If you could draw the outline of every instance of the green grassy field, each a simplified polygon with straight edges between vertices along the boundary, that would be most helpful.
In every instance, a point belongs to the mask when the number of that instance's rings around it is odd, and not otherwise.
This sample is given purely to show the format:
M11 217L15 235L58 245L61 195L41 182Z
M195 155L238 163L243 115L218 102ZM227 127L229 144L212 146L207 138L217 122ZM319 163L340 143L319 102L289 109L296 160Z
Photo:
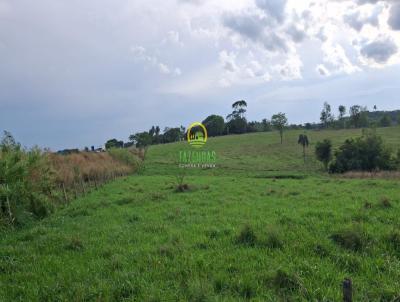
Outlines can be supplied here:
M215 138L210 139L205 148L217 152L217 169L187 169L185 182L189 184L190 191L182 193L175 192L178 151L189 147L184 143L154 146L149 149L145 169L141 174L119 179L65 206L53 215L35 224L18 229L2 231L0 243L0 301L297 301L341 301L341 281L347 276L353 280L355 301L393 301L400 296L400 190L398 181L373 179L343 179L324 175L313 155L313 144L329 136L337 147L346 138L361 135L361 130L307 132L312 143L308 151L307 162L303 164L302 149L297 144L298 131L286 132L284 144L280 145L277 133L263 133ZM400 148L400 128L377 129L392 148Z

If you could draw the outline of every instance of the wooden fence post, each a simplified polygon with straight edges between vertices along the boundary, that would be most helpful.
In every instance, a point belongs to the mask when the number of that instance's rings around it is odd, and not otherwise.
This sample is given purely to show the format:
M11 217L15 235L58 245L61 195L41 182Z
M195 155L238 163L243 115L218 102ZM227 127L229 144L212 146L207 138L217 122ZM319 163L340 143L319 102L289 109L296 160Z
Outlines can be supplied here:
M346 302L351 302L353 301L352 296L352 283L351 279L347 278L345 278L343 282L343 301Z

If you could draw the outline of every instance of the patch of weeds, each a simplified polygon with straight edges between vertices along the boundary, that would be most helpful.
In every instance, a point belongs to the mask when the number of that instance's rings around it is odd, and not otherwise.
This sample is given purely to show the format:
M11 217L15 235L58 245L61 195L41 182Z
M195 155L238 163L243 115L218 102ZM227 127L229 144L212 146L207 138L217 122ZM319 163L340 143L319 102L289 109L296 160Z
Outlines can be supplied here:
M218 238L220 233L218 229L209 229L211 230L207 230L206 233L207 237L211 239L216 239Z
M180 193L186 192L190 190L190 186L188 184L184 183L185 184L180 184L176 186L175 191L175 192Z
M292 293L297 291L301 289L302 288L302 284L300 279L297 275L293 274L290 274L283 270L278 270L275 274L272 280L273 285L275 289L281 292Z
M126 197L128 198L123 198L116 201L116 204L121 206L124 205L131 203L135 200L132 198Z
M337 244L344 248L355 251L360 251L366 247L369 241L367 234L359 227L350 227L352 228L347 228L337 231L329 237Z
M250 246L254 246L257 242L257 237L253 229L250 225L245 225L241 230L237 236L236 239L236 243Z
M17 260L14 256L8 255L0 255L0 274L11 274L17 271L18 264Z
M145 230L148 232L155 234L161 233L165 231L165 226L161 224L152 224L147 226L146 225Z
M76 237L72 237L74 238L70 238L64 247L68 250L78 251L82 251L84 248L83 242L82 242L80 238Z
M134 214L128 218L128 222L131 223L135 223L139 221L140 219L140 217L138 215Z
M338 255L332 256L333 261L339 266L344 269L350 273L355 273L359 271L361 267L361 263L357 257L351 254L345 254L343 255Z
M188 301L199 302L203 302L208 301L211 299L209 298L213 296L213 290L209 283L205 281L195 279L197 280L190 280L188 284L187 295Z
M287 226L292 226L296 224L296 221L291 217L285 216L287 215L283 215L279 218L278 222L279 224Z
M267 190L266 194L267 196L272 195L276 193L276 190L271 188Z
M214 280L214 288L215 292L220 293L221 293L229 289L229 281L225 275L221 274L217 276L216 276Z
M182 193L190 190L190 186L186 183L185 182L185 173L183 169L176 176L176 183L175 192Z
M152 201L161 201L166 199L166 195L159 192L155 192L151 193L150 197Z
M300 192L296 191L292 191L287 194L290 196L297 196L301 194Z
M257 178L271 179L274 181L276 181L278 179L295 179L297 180L304 179L308 176L304 175L298 175L289 174L285 175L259 175L254 177Z
M283 243L281 234L277 229L276 227L271 226L267 228L266 234L266 238L265 245L270 248L281 248L283 247Z
M117 282L118 286L116 290L115 290L113 295L116 302L117 301L122 301L133 298L139 296L140 292L141 291L139 286L135 284L133 284L130 280L126 280L118 283Z
M179 218L181 214L181 210L180 208L176 208L174 211L169 213L166 218L168 220L175 220Z
M364 203L364 208L367 209L371 209L373 207L372 203L371 203L367 201Z
M88 210L87 209L75 208L71 208L67 213L68 216L73 218L81 216L90 216L90 214Z
M166 244L160 246L158 250L158 254L161 254L159 255L167 257L171 259L172 259L177 255L181 253L181 240L177 237L175 237L170 240L170 243Z
M121 270L123 267L123 263L121 257L117 255L113 255L110 260L109 264L112 271L114 271Z
M352 216L352 220L356 222L367 222L369 221L369 217L363 212L359 212L357 213Z
M252 282L252 280L244 279L246 280L239 280L239 282L238 283L234 285L234 289L242 298L246 299L250 299L256 296L256 289L255 282Z
M238 273L241 271L235 266L230 265L226 270L228 273L233 275Z
M388 199L390 198L384 197L379 201L379 206L385 209L391 208L392 206L391 201Z
M313 249L314 253L320 257L326 257L330 255L330 252L328 248L321 244L316 244Z
M400 231L396 230L394 231L392 231L387 237L387 242L398 252L400 252Z
M196 243L195 246L197 249L203 250L207 250L209 248L209 244L204 242L198 242L200 243Z
M110 248L106 249L101 252L101 257L107 259L111 258L112 257L114 253L112 249Z

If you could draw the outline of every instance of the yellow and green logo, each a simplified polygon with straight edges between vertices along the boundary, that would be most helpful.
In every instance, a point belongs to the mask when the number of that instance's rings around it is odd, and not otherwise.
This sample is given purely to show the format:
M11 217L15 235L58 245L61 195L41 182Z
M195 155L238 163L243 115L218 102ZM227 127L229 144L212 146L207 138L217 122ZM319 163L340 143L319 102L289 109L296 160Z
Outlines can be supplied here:
M206 127L201 123L197 122L195 122L190 125L187 131L187 140L189 144L193 147L197 148L201 148L207 141L208 136Z

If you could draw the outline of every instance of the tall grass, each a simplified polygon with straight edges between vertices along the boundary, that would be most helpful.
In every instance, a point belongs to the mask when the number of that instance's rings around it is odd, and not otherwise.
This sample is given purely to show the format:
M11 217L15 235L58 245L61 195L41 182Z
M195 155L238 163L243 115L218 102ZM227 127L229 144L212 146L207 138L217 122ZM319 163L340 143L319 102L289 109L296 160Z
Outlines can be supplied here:
M53 193L54 188L53 175L52 170L46 155L40 149L36 148L29 150L23 149L13 138L9 133L6 133L0 145L0 224L18 224L30 219L32 216L42 217L46 216L51 209L55 196Z
M140 155L134 150L121 149L103 153L82 152L77 154L61 155L43 151L38 148L24 149L17 143L9 133L5 133L0 145L0 225L6 224L10 225L21 224L34 217L41 218L48 215L62 201L67 202L105 183L118 177L133 173L141 164Z

